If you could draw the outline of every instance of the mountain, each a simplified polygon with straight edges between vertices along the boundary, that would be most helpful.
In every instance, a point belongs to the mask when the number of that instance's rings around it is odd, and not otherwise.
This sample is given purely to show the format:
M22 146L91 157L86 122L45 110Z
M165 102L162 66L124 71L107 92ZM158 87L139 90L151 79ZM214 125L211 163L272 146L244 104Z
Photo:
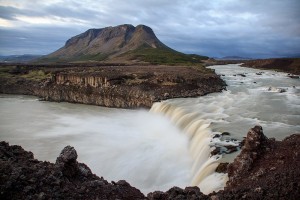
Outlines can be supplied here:
M15 62L20 63L24 63L29 62L42 56L43 55L37 55L25 54L23 55L12 55L4 56L0 55L0 62L10 63Z
M198 62L202 59L206 59L207 57L196 55L189 55L178 52L170 48L161 42L156 36L150 27L143 25L139 25L135 27L133 25L126 24L113 27L109 27L98 29L90 29L85 32L73 37L68 40L63 47L52 53L39 59L39 62L82 62L93 61L116 62L142 62L163 64L173 62L177 63L186 62L192 62L190 63Z

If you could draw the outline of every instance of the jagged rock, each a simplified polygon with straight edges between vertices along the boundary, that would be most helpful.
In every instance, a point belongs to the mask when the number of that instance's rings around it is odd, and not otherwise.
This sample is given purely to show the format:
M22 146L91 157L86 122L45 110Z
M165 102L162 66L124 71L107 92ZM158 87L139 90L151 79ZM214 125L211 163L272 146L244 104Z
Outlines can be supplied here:
M173 187L166 192L164 193L159 191L153 192L148 194L147 198L150 200L174 200L194 200L198 199L205 200L210 198L199 191L201 190L197 187L187 187L184 189L182 189L178 187Z
M219 173L227 173L228 164L230 163L220 163L216 169L215 171Z
M288 137L281 141L275 141L275 139L269 139L264 135L260 126L257 126L249 130L240 154L236 158L233 163L229 164L228 169L228 173L229 179L224 190L217 193L216 195L221 199L239 199L243 198L250 199L295 199L295 200L300 198L300 155L299 151L300 145L300 134L295 134Z
M9 199L62 199L123 199L131 200L132 199L145 199L144 195L138 190L125 181L120 181L114 184L110 184L105 180L94 175L91 171L85 164L77 162L77 154L74 148L69 146L65 147L58 158L55 164L35 160L32 153L24 151L20 146L10 146L5 142L0 142L0 199L4 200Z
M79 168L79 166L77 162L77 154L76 150L72 147L70 146L66 146L62 151L57 159L55 164L62 172L64 176L71 178L78 174ZM87 172L86 174L88 174Z
M300 197L300 155L299 151L300 147L300 134L295 134L288 137L282 141L276 141L273 139L269 139L264 135L260 126L256 126L249 131L246 138L240 154L227 168L229 179L224 190L206 195L202 194L198 187L186 187L184 190L178 187L174 187L165 192L156 191L149 193L146 197L138 190L123 180L116 182L109 183L105 180L94 175L85 164L77 162L77 154L74 148L69 146L65 147L58 158L55 164L36 160L31 152L24 151L20 146L10 146L5 142L0 142L0 199L19 199L118 199L132 200L139 199L162 200L184 199L188 200L193 199L229 199L269 199L298 200ZM227 164L221 164L218 170L224 172ZM70 168L75 170L69 173Z
M233 180L237 178L242 172L245 172L249 170L257 158L258 154L260 154L262 150L263 149L259 148L263 143L267 141L267 137L263 134L261 126L255 126L254 128L250 129L250 130L247 135L244 145L241 152L234 161L233 163L229 164L228 169L228 176Z

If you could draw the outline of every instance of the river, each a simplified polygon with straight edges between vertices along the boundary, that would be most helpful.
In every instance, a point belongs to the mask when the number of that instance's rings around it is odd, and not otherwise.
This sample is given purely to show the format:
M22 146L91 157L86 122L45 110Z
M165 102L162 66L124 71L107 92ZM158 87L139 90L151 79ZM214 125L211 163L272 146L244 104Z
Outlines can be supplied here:
M166 190L175 185L181 187L198 184L205 193L222 188L226 179L226 174L212 173L219 162L232 161L236 154L210 157L210 145L227 142L212 137L223 132L229 132L231 137L242 141L250 127L261 124L267 137L274 137L279 140L293 133L300 132L300 80L287 77L287 74L280 72L243 68L238 65L211 66L228 84L227 91L211 94L203 97L195 98L173 99L154 104L150 111L146 110L131 110L107 108L87 105L38 101L36 97L16 95L0 95L0 140L4 140L12 144L21 145L24 149L32 151L37 159L54 162L62 149L67 145L74 146L78 153L78 160L85 163L98 175L110 181L124 179L145 193L156 190Z

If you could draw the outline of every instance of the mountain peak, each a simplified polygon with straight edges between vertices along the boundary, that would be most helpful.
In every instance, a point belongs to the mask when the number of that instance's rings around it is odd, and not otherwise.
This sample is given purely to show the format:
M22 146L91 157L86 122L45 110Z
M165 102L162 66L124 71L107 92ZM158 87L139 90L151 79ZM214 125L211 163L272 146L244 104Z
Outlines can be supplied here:
M186 55L178 52L168 47L159 40L152 29L145 25L138 25L135 27L130 24L122 24L124 25L113 26L96 29L90 29L67 40L64 46L56 51L48 55L43 57L36 62L74 62L78 61L83 62L92 61L133 62L145 62L160 63L169 61L176 57L175 61L178 62L178 57L185 59L182 60L187 60Z
M139 25L135 27L130 24L125 24L112 27L113 26L97 29L90 29L80 34L73 37L66 41L65 46L43 58L45 60L57 60L72 61L76 60L92 58L96 60L101 60L115 57L119 55L146 45L151 48L167 47L163 43L158 40L151 28L145 25Z

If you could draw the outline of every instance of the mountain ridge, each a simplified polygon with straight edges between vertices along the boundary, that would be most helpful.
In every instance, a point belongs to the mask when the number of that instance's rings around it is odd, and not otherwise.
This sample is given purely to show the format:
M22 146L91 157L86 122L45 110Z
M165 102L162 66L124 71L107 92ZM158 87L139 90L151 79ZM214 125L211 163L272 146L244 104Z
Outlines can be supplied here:
M149 27L145 25L138 25L135 27L129 24L125 24L112 27L108 27L97 29L89 29L86 31L67 40L64 46L52 53L39 59L38 61L43 62L81 62L92 61L109 62L113 61L124 62L148 62L153 64L159 64L165 60L169 62L185 61L192 62L197 62L202 59L206 59L208 57L197 56L193 56L178 52L163 44L156 36L153 30Z

